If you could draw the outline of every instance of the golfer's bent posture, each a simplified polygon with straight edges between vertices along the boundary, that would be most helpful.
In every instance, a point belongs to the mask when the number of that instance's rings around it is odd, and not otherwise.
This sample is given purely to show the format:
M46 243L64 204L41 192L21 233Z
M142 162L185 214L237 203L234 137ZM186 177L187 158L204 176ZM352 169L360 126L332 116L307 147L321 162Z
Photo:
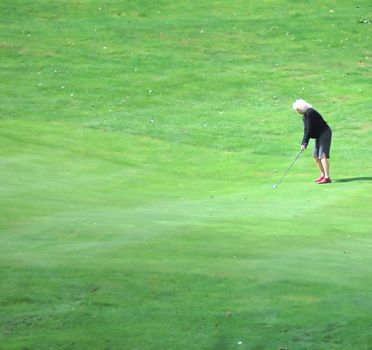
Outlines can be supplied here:
M305 101L300 99L293 102L293 109L303 116L304 128L304 134L301 146L301 150L305 150L307 148L310 138L315 138L315 145L313 153L313 156L320 171L320 177L314 181L319 184L324 184L331 183L331 180L329 172L329 166L330 150L332 135L332 131L321 115L309 104Z

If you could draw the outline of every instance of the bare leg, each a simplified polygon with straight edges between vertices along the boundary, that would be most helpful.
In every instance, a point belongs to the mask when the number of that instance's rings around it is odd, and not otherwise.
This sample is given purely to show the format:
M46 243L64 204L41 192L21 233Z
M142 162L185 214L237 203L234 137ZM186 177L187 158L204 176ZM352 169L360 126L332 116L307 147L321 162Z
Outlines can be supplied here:
M324 170L324 174L325 178L329 178L330 177L329 174L329 161L324 155L320 161L322 166Z
M326 177L326 174L323 163L322 164L323 159L327 159L326 158L320 159L316 157L314 157L315 162L319 169L322 177ZM328 173L328 168L327 170L327 175Z

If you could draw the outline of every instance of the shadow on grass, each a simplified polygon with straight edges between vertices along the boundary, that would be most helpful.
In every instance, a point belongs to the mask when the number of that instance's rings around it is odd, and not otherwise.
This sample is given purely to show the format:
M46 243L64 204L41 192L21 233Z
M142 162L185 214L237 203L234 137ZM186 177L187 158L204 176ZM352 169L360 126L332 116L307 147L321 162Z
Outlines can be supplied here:
M336 182L346 182L363 181L372 181L372 177L355 177L353 178L348 178L338 179L334 181Z

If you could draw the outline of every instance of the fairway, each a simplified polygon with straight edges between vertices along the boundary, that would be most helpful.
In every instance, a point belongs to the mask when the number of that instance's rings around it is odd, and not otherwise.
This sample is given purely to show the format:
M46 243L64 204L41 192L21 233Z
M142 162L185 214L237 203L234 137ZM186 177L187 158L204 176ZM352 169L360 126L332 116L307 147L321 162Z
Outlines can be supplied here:
M236 350L372 350L372 174L371 69L372 5L370 1L209 0L191 1L102 0L2 1L0 7L0 349L9 350L123 350ZM310 102L332 127L331 184L318 185L313 182L319 175L312 159L313 139L308 150L299 155L304 126L300 116L292 110L292 103L300 97ZM290 165L290 170L278 187L279 181Z

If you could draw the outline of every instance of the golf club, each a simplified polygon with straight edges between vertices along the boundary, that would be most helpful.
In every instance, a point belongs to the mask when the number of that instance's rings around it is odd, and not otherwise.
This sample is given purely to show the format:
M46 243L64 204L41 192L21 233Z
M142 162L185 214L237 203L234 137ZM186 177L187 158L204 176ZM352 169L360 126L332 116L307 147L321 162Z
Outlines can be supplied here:
M290 165L280 180L277 184L272 185L272 188L277 188L289 171L294 164L300 156L302 154L303 150L304 149L302 149L291 164Z

